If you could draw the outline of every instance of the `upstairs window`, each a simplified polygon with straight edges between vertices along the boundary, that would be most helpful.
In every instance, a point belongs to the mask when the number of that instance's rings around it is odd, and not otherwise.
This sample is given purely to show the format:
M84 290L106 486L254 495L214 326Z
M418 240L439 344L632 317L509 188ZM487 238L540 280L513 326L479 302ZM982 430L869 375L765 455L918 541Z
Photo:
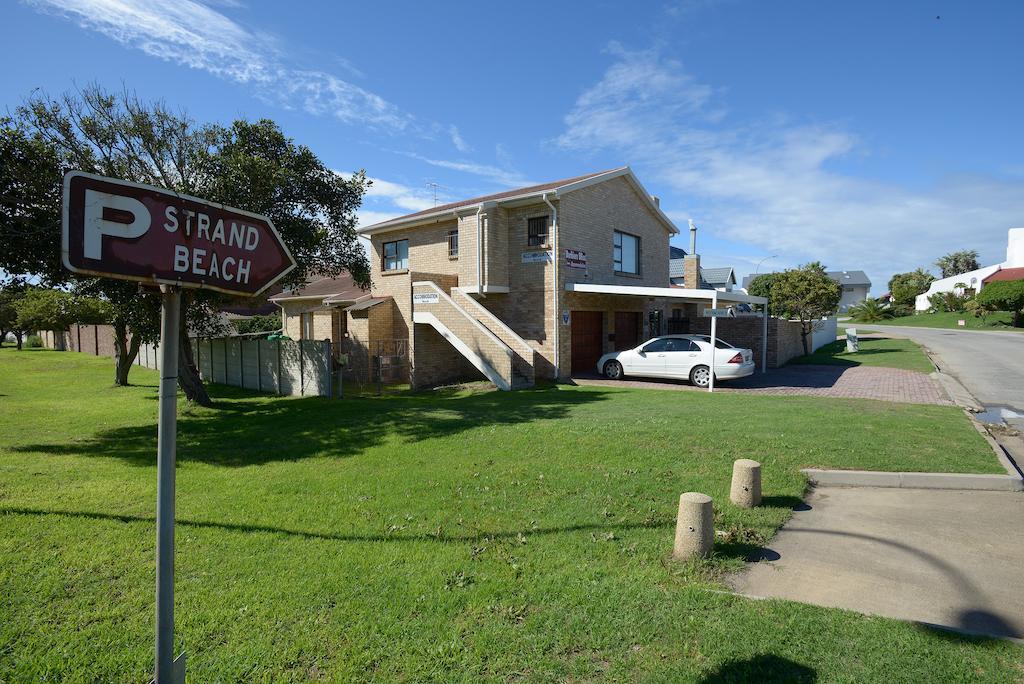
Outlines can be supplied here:
M459 253L459 235L457 230L452 230L447 233L448 255L449 259L458 259Z
M613 266L615 272L632 275L638 275L640 271L640 238L631 234L615 231L613 238Z
M542 246L547 244L548 234L548 217L545 216L528 219L528 246Z
M389 271L404 270L408 268L408 239L383 243L383 271Z

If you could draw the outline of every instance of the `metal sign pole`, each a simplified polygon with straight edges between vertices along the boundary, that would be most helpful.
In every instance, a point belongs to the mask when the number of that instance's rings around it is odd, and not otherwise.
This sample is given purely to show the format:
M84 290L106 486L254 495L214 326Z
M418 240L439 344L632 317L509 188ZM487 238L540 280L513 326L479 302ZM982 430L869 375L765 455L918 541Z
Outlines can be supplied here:
M184 681L184 653L180 658L180 668L177 674L173 656L174 642L174 550L176 414L180 307L180 291L176 287L162 286L159 403L157 466L158 470L157 496L156 599L156 664L155 683L160 684L171 684Z

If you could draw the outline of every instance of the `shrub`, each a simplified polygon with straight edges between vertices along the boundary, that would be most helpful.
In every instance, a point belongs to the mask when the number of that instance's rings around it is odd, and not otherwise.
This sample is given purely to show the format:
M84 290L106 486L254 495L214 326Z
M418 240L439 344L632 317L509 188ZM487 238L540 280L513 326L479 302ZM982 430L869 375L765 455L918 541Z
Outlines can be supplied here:
M1016 281L996 281L985 286L976 296L977 303L990 309L1005 310L1013 312L1013 327L1020 327L1022 323L1021 313L1024 308L1024 279Z
M29 348L43 348L43 340L39 335L33 334L29 335L26 341L25 346Z
M238 319L232 322L239 334L267 333L268 334L280 331L282 327L281 314L277 312L267 315L254 316L244 319Z
M884 305L876 299L867 299L859 304L850 308L848 312L856 322L875 322L894 317L890 308Z

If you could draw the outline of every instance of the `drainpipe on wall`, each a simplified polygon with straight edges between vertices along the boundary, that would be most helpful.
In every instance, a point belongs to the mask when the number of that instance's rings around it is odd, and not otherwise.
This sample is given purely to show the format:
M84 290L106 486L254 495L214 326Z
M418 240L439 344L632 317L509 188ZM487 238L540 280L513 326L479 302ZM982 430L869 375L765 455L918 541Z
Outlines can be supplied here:
M542 198L552 211L552 241L553 291L552 295L553 309L553 338L554 350L553 355L554 379L557 383L559 377L559 365L560 315L559 308L558 255L558 211L548 198L548 193L543 193Z
M477 232L476 242L477 252L477 292L479 296L484 296L484 291L482 277L482 260L483 256L482 233L482 229L481 220L484 208L483 203L478 206L476 214Z

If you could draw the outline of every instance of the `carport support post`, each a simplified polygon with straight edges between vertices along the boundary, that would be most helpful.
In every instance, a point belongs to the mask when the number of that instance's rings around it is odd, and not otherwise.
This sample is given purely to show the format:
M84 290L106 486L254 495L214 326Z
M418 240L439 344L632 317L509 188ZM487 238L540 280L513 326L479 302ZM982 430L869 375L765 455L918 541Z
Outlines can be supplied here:
M174 286L162 286L162 305L161 316L159 406L157 463L158 471L156 525L157 529L156 560L156 606L155 683L160 684L172 684L175 680L173 651L174 645L174 531L175 497L176 423L176 409L179 341L180 291Z
M717 316L712 317L710 326L711 330L710 336L711 348L711 363L708 392L714 392L716 360L716 345L717 323ZM717 289L712 298L712 309L717 309L718 298Z

